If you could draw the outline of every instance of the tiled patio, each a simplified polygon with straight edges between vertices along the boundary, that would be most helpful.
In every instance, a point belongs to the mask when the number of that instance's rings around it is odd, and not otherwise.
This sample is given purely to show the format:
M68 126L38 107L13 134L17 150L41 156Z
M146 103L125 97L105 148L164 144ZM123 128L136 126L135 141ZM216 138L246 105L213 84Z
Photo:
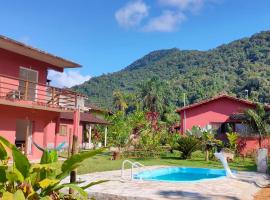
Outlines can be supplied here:
M269 178L265 175L253 172L238 172L237 179L231 179L227 178L193 183L179 183L157 182L135 180L121 180L121 170L114 171L93 173L79 176L79 180L84 180L88 182L107 179L110 182L103 183L92 187L87 190L89 197L95 196L97 200L137 200L159 200L168 199L177 200L175 199L192 200L198 199L207 200L252 200L256 192L260 190L260 187L269 183ZM130 176L130 170L125 170L125 178L128 179ZM160 168L166 166L156 166L154 167L145 167L148 169Z

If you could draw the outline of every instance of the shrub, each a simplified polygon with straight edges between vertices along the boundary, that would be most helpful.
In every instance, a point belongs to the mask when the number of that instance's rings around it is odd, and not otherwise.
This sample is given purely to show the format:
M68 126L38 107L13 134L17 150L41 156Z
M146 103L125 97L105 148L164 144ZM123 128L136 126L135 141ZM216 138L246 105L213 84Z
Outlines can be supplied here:
M136 148L142 151L143 151L145 156L154 156L159 155L162 149L161 146L161 137L162 133L154 131L151 126L151 124L147 124L144 128L143 126L141 133L140 134L138 145L137 143Z
M236 151L237 147L237 141L239 137L239 135L237 133L233 132L229 133L226 133L229 143L229 149L233 151L234 152Z
M186 159L191 158L191 155L194 151L199 150L200 146L200 141L196 138L192 136L183 137L185 136L181 137L180 137L177 142L177 151L178 149L181 153L181 159Z
M178 142L179 137L180 139L180 134L178 133L170 133L168 136L168 143L170 147L170 152L173 153L173 150L177 148Z
M82 187L75 183L61 183L61 181L69 175L69 173L80 165L82 161L101 152L100 150L85 152L78 154L72 156L61 164L57 162L57 153L54 149L53 151L44 150L40 163L31 165L27 157L23 154L12 144L4 138L0 136L0 161L1 159L0 168L0 193L1 199L6 200L18 199L19 200L30 199L28 200L47 199L55 200L66 199L87 199L87 194L84 190L86 188L105 181L100 181L94 182ZM76 191L78 193L73 196L67 194L63 194L59 191L64 188L70 188ZM9 158L7 152L12 152L13 162L12 168L8 166Z

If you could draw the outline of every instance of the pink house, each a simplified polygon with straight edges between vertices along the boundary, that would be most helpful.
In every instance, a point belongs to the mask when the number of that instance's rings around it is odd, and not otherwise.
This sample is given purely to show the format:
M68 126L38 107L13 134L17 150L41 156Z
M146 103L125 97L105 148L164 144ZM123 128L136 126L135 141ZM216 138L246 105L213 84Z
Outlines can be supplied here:
M73 132L73 113L76 107L80 107L84 116L84 121L81 120L78 132L79 142L83 143L83 130L86 124L97 123L86 107L84 106L85 96L67 89L62 89L49 86L50 81L47 78L48 70L54 70L62 73L66 68L80 67L80 65L71 61L64 59L13 40L6 37L0 36L0 129L0 135L3 136L18 147L31 159L35 159L40 157L41 153L34 144L35 143L42 147L49 148L53 148L63 141L70 145ZM106 124L106 121L99 121L97 122ZM64 116L71 116L67 120Z
M227 137L225 135L228 125L236 132L243 136L240 141L242 146L241 152L244 154L250 153L255 150L258 146L258 141L256 137L248 136L245 135L249 135L251 130L245 125L241 119L241 115L245 109L257 107L255 103L247 100L238 98L223 94L206 100L177 109L177 113L181 116L180 127L180 133L183 134L188 130L192 129L193 126L197 126L208 129L211 128L217 130L219 137L223 139ZM268 145L268 139L264 140L264 145ZM268 109L270 108L267 106L265 107Z

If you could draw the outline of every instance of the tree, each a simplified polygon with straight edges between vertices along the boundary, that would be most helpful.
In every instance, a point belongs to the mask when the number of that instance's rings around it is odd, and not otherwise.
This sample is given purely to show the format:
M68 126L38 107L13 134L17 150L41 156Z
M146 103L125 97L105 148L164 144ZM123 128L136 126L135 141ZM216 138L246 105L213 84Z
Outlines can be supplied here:
M265 110L265 106L262 104L257 104L256 109L249 109L245 110L246 121L251 128L259 134L259 147L262 148L262 141L263 137L269 134L270 128L269 130L270 120L270 112Z
M114 114L115 115L109 117L109 119L112 124L110 127L110 134L108 135L108 139L109 145L113 146L118 148L118 153L119 153L125 148L129 141L129 137L132 130L132 126L128 123L127 118L127 117L123 111L118 111L118 112Z
M115 91L114 93L113 91L113 103L116 110L120 111L124 111L128 108L127 101L126 103L125 98L123 94L119 91Z
M151 112L159 112L163 111L163 93L164 89L162 83L159 78L155 77L154 77L149 80L150 81L145 82L140 85L140 92L141 98L143 102L143 108Z

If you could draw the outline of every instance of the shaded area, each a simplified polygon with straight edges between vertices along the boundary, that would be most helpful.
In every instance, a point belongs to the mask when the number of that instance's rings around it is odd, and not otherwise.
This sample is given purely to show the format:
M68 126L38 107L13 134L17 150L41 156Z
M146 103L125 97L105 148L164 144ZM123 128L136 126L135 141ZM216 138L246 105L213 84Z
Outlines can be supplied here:
M205 195L199 193L193 192L184 191L180 191L164 190L165 191L160 191L158 194L162 196L163 198L176 200L180 199L191 200L210 200L221 199L221 198L225 200L238 200L240 199L232 196L222 195L213 195L209 194Z

